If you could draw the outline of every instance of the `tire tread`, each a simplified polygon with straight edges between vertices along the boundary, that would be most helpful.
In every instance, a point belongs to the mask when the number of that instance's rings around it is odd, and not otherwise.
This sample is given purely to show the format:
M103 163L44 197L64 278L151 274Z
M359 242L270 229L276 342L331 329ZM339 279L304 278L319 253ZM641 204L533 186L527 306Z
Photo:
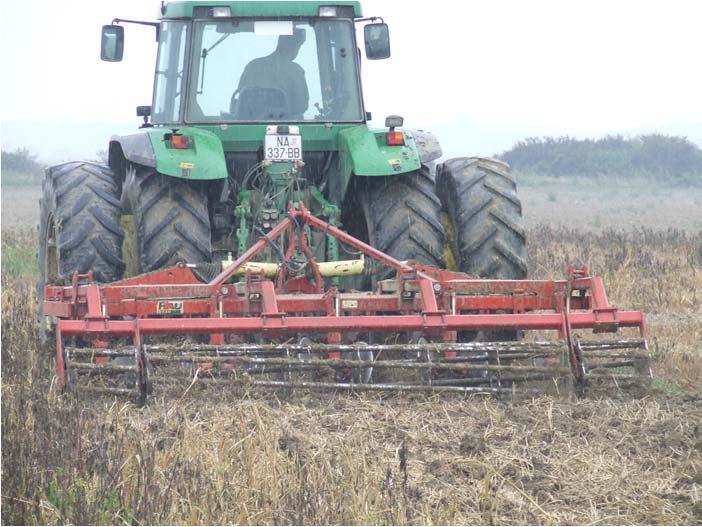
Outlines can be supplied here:
M444 208L454 221L458 270L476 277L491 279L521 279L526 277L527 272L525 242L526 238L522 217L522 207L516 191L516 182L509 172L509 167L500 161L486 158L470 157L449 159L437 168L437 192Z
M192 263L211 262L211 232L207 198L203 190L185 181L162 175L151 169L144 169L137 177L139 181L139 188L132 207L135 213L137 240L138 266L140 272L151 272L182 261Z

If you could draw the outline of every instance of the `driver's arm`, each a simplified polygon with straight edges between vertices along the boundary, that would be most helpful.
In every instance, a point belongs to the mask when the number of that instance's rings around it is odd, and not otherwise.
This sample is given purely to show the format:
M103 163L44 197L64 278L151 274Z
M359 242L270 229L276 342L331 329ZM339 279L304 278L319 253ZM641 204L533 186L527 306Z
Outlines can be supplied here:
M309 93L304 70L302 67L295 63L293 63L294 68L289 80L291 84L291 113L295 115L303 116L309 105Z

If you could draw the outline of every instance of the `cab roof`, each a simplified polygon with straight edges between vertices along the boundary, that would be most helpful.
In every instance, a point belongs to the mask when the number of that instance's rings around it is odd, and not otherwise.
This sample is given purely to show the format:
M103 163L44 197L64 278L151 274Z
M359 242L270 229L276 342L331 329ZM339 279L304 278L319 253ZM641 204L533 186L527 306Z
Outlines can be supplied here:
M320 6L339 6L352 7L355 18L362 16L361 6L359 1L342 0L338 1L283 1L279 0L263 1L225 1L221 0L205 1L184 0L165 3L161 10L161 19L184 18L194 18L194 8L223 7L230 7L232 17L266 17L289 16L318 16Z

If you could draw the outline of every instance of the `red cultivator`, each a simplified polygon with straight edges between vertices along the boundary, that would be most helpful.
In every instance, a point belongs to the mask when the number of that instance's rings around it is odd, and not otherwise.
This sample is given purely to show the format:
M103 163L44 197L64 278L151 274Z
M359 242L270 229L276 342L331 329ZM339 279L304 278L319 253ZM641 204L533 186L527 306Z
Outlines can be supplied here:
M91 275L74 275L72 286L46 286L45 313L56 318L56 361L59 386L133 396L143 402L151 387L184 372L194 372L194 377L205 382L225 380L236 385L315 389L402 390L495 393L513 390L514 382L559 379L570 376L580 388L594 378L631 379L650 378L643 313L636 311L621 311L609 304L601 278L589 276L587 269L569 268L566 280L480 280L458 273L397 261L315 217L301 204L280 223L209 283L200 279L197 266L185 264L109 284L94 284ZM311 228L326 233L370 259L397 271L394 278L377 282L371 291L340 290L324 285L328 275L308 249L306 232ZM287 243L284 261L267 270L254 264L257 255L284 235ZM608 341L581 341L574 331L590 329L596 334L617 332L621 328L639 328L637 339ZM528 340L485 342L491 335L515 334L525 330L554 332L558 338L545 343ZM288 261L295 254L304 254L308 263L302 271Z

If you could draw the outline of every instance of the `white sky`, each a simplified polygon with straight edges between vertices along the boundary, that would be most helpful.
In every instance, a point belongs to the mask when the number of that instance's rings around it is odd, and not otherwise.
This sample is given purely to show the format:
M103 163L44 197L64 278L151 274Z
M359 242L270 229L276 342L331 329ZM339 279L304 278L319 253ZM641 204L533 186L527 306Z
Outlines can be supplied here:
M596 0L570 1L524 1L370 0L363 2L365 15L382 15L390 26L393 56L389 60L363 64L366 106L380 123L385 115L399 113L408 127L439 128L465 123L485 128L523 130L527 136L554 133L591 136L624 130L645 129L666 131L666 125L702 125L702 2L693 0L630 1ZM136 123L135 105L150 104L155 54L152 28L126 25L125 61L117 64L99 62L99 28L115 17L154 20L160 4L157 0L0 0L0 24L2 35L2 121L32 120L49 124L101 122ZM3 140L11 140L6 129Z

